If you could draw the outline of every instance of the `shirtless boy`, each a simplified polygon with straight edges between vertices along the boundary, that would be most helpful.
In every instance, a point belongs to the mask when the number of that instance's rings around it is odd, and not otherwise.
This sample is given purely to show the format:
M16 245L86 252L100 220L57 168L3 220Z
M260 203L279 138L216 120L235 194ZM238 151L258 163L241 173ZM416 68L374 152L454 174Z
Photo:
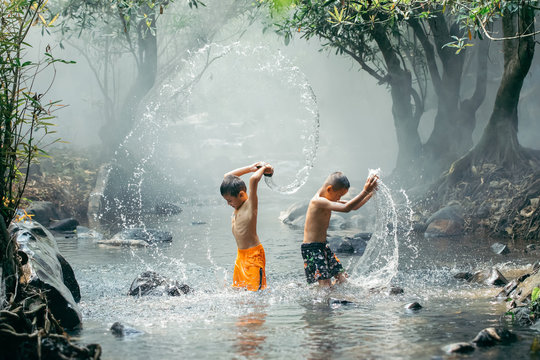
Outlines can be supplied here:
M333 276L338 284L346 281L347 276L339 260L331 250L326 241L328 227L332 211L347 212L358 209L366 203L377 189L378 176L372 175L367 179L362 192L349 201L340 200L348 191L350 184L346 176L340 172L335 172L328 177L322 187L311 200L307 210L304 231L304 239L301 248L307 282L312 283L318 282L322 286L331 286Z
M238 250L233 273L233 287L244 288L251 291L257 291L266 288L265 265L265 253L256 231L258 207L257 187L259 182L264 174L273 175L273 166L263 162L258 163L234 170L225 174L220 189L221 194L230 206L234 208L232 219L232 232L236 240ZM250 172L254 172L249 181L249 195L244 181L239 177Z

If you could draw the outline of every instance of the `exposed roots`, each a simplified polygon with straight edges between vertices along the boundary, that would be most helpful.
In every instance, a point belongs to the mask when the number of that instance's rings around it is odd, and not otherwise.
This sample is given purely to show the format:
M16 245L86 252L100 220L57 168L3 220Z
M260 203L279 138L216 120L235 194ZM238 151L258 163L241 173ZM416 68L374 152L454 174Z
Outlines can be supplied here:
M473 151L454 163L448 173L432 186L426 197L418 204L420 208L433 212L439 209L451 201L458 201L462 206L465 212L467 228L468 232L482 231L495 236L508 236L514 238L533 240L540 240L540 163L536 152L522 149L518 157L514 159L511 167L498 162L487 162L484 156L481 162Z
M81 346L71 343L67 335L49 310L44 294L39 290L29 287L24 289L25 297L11 303L7 309L0 310L0 346L1 350L0 359L99 359L101 354L101 347L96 344Z

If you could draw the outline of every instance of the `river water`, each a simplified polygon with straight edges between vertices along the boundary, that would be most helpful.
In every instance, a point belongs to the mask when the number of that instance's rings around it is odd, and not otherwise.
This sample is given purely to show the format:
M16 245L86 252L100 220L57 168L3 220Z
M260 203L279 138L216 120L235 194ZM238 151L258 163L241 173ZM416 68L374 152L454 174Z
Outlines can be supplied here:
M278 219L280 211L287 207L282 196L260 196L258 232L266 251L268 288L258 294L230 289L236 247L230 228L231 208L218 196L205 200L184 199L182 213L171 217L146 217L147 226L167 230L173 233L173 243L151 248L114 248L101 246L90 240L71 238L58 238L60 250L73 267L82 292L83 329L72 335L81 343L100 343L103 349L103 359L177 359L181 358L248 359L434 359L457 358L445 354L441 347L451 343L472 340L482 328L498 325L506 305L494 298L500 289L483 285L460 282L452 277L456 272L498 267L503 273L530 266L535 259L522 255L497 256L488 248L495 240L479 238L425 239L399 235L399 266L390 283L405 289L402 295L391 295L384 291L370 291L365 278L356 270L360 258L356 256L340 256L341 261L351 274L349 284L325 291L306 285L300 249L302 230L289 228ZM192 287L196 292L182 297L152 296L139 298L126 295L131 283L141 272L152 270ZM509 327L520 335L520 341L512 345L480 349L462 358L489 359L530 358L529 350L536 332ZM139 335L115 338L108 329L116 321L143 332ZM415 313L405 309L405 304L418 301L424 307ZM353 304L340 304L331 299L347 299Z

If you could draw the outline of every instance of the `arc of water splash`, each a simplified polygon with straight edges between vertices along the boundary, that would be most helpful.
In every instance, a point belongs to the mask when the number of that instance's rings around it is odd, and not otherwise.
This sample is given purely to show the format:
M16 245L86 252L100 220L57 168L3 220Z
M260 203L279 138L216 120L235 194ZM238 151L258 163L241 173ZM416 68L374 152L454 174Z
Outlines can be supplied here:
M378 182L379 188L377 199L377 225L374 233L359 263L351 271L361 279L358 280L362 287L372 288L389 286L398 272L399 256L398 221L398 211L390 190L380 179ZM390 246L394 248L387 254L383 252ZM392 229L388 231L387 226L388 223L393 224Z
M276 71L276 67L288 69L286 82L301 89L301 102L312 118L313 122L309 134L304 134L304 138L308 145L303 149L305 164L296 174L294 179L289 185L277 185L272 178L265 177L266 182L270 189L285 194L291 194L297 191L306 183L316 158L319 142L319 112L315 93L302 72L287 59L281 52L277 52L277 58L272 59L260 65L258 70L272 73ZM238 42L226 46L213 44L207 44L197 51L191 54L190 60L184 60L188 65L193 63L197 56L206 56L205 63L202 69L196 69L196 65L186 68L187 75L184 83L177 88L166 82L160 85L157 98L164 98L168 96L176 98L182 96L187 105L190 101L189 96L200 79L212 63L235 51L238 55L249 56L269 49L262 46L251 47L243 46ZM145 137L156 138L160 128L167 124L161 124L155 120L155 116L160 112L161 104L149 94L146 99L147 103L140 121L136 123L134 129L128 133L115 153L116 157L121 153L129 157L128 142L138 133L144 133ZM144 168L154 155L156 147L155 141L143 157L136 164L131 185L137 189L135 202L142 207L142 199L141 188L144 181ZM210 52L217 47L216 53L210 58ZM128 226L127 222L121 217L124 227ZM176 71L183 71L181 67L177 64ZM136 226L145 226L142 223ZM121 203L116 206L121 207Z

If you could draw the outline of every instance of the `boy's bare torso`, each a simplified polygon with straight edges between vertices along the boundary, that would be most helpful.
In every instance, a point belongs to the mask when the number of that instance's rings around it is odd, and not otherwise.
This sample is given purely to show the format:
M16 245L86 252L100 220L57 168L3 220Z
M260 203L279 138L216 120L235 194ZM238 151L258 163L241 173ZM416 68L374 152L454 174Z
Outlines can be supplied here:
M331 210L325 209L319 207L314 204L314 200L321 198L318 193L312 198L309 204L306 214L305 224L304 229L304 243L310 243L317 242L322 243L326 242L327 232L331 215Z
M252 205L250 201L245 201L238 209L234 210L232 218L232 233L236 240L238 249L247 249L259 245L260 241L257 235L256 229L257 215L257 210L251 210Z

